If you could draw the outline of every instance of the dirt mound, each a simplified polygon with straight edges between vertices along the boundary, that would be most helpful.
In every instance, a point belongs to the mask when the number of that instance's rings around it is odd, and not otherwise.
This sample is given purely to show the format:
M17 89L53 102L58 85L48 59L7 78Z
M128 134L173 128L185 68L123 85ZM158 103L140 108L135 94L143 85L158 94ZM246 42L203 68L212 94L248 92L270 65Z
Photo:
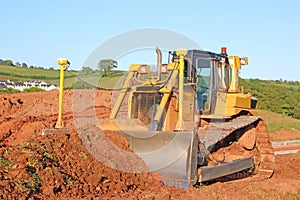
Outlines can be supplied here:
M2 168L0 172L1 181L0 183L1 191L0 195L2 199L28 197L35 197L35 199L61 199L80 198L89 199L93 197L109 198L114 197L139 198L153 198L158 196L161 189L166 188L153 174L147 173L126 173L115 170L101 163L88 153L75 131L68 133L58 133L54 135L38 136L26 142L22 142L14 146L8 145L2 146L0 155Z
M276 170L274 176L270 180L252 181L245 179L226 183L219 182L211 185L198 188L191 187L187 191L164 185L158 180L159 176L148 172L143 163L130 149L127 139L112 132L101 132L96 126L88 124L79 128L75 128L74 118L81 119L92 117L103 118L109 116L111 108L111 92L105 91L78 90L75 96L72 90L64 92L63 120L70 132L59 132L55 134L42 136L41 131L46 128L50 129L54 127L57 119L58 91L47 92L25 93L6 95L0 95L0 199L7 199L126 199L250 199L295 199L300 198L300 168L300 154L277 156ZM78 102L78 108L74 110L74 97ZM84 101L94 99L92 105Z
M124 172L132 172L137 173L144 172L148 172L147 168L142 160L135 154L130 150L128 140L123 136L109 131L103 132L96 126L91 125L89 126L82 127L78 129L78 134L87 150L94 156L97 160L113 169L115 169Z

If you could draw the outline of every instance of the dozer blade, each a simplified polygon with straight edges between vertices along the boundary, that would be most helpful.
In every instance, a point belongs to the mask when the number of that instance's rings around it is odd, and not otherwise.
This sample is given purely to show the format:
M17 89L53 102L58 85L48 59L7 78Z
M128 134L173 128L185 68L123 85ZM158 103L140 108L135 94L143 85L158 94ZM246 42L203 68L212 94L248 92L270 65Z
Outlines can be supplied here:
M181 188L186 189L197 182L197 160L198 140L195 133L191 132L163 132L141 131L133 131L128 136L130 147L138 156L142 158L149 170L154 173L160 173L163 182L168 185L175 186Z
M147 131L148 127L140 125L139 121L119 119L117 120L100 120L100 128L103 130L111 130L126 136L127 137L131 148L144 162L150 171L154 173L159 173L161 177L161 181L165 184L185 189L196 183L198 179L197 172L197 162L198 140L197 134L192 132L171 132Z

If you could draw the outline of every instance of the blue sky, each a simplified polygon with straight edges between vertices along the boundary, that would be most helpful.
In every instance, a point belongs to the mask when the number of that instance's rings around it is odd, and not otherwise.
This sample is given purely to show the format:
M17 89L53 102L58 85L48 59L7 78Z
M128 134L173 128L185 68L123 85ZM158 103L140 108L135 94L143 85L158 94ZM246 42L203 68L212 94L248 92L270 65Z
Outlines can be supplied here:
M249 56L249 65L242 69L241 76L245 78L300 80L300 65L298 61L300 53L300 5L299 1L286 0L262 1L255 0L242 2L230 0L224 1L159 1L155 0L151 1L88 1L60 1L56 0L44 1L29 0L23 1L12 0L1 2L0 20L2 29L0 36L0 58L46 67L55 66L58 58L65 57L71 61L71 68L78 69L82 66L85 60L94 49L113 36L136 29L153 27L171 30L183 34L195 41L207 50L219 52L222 45L227 46L229 55ZM136 54L131 54L127 59L123 57L119 60L119 65L126 70L129 60L133 63L142 62L155 62L151 56Z

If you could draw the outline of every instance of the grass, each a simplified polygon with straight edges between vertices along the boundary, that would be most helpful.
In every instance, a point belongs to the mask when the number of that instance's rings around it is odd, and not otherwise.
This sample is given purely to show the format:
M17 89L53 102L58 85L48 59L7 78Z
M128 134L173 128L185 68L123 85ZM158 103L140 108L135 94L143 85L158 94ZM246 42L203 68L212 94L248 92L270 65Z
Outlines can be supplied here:
M251 194L256 195L256 196L261 198L262 199L271 199L269 196L260 191L256 191L251 187L253 186L249 186L247 189L247 192Z
M280 121L285 122L300 122L300 120L295 119L290 117L275 113L270 111L264 110L259 110L259 115L263 117L265 121L270 122L276 122Z
M268 128L268 131L272 133L278 131L282 129L286 130L290 130L294 131L295 130L299 130L300 132L300 123L294 122L282 122L278 121L280 122L275 122L269 123L267 124Z
M125 72L118 72L120 73L113 74L109 77L101 77L100 73L96 73L87 75L81 75L80 73L79 77L78 75L76 81L79 82L84 82L93 87L107 88L109 89L120 88L121 86L121 82L119 82L123 79Z
M268 128L268 132L273 133L278 131L282 129L287 130L299 130L300 132L300 121L299 119L295 119L290 117L275 113L270 111L261 110L260 109L259 114L265 122Z
M288 192L284 197L285 200L297 200L298 199L299 191L297 196L297 194Z
M11 88L6 89L0 88L0 94L10 94L19 93L20 91L19 90L15 90Z
M162 198L166 194L166 192L163 188L159 193L156 194L155 196L154 195L149 197L149 198L153 198L153 196L154 196L154 199L159 199L159 198ZM146 199L147 197L144 196Z
M1 156L0 157L0 164L4 172L8 172L6 173L10 172L12 167L13 163Z
M214 199L218 199L216 192L212 189L210 189L210 193L213 198Z
M88 155L86 153L82 152L81 151L80 155L84 160L88 160Z

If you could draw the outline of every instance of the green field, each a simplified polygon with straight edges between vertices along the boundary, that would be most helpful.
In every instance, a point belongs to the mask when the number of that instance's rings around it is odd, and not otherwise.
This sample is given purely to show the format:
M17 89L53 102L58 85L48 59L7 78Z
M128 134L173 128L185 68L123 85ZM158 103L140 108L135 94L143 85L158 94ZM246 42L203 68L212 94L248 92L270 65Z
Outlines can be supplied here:
M15 66L0 65L0 80L8 80L19 81L23 82L26 80L37 80L44 81L47 83L59 85L60 74L60 70L41 69L37 68L23 68ZM114 71L110 77L106 77L102 78L99 72L96 72L91 74L83 75L73 70L66 70L65 73L65 88L72 88L75 80L79 81L82 80L91 85L97 87L114 88L116 83L118 82L119 78L123 76L125 72L121 71Z
M123 80L124 76L126 73L123 71L113 71L111 75L108 77L101 77L101 75L100 73L96 71L96 72L90 74L86 74L78 73L77 77L75 79L74 87L75 89L86 88L106 89L110 89L119 88L121 87L121 81Z
M279 114L269 111L263 110L259 110L259 114L265 122L268 128L268 131L272 133L278 131L282 129L287 130L299 130L300 132L300 121L299 119L295 119L290 117Z
M23 82L26 80L37 80L44 81L48 83L59 85L59 77L60 71L58 70L41 69L37 68L23 68L15 66L12 66L0 65L0 80L8 80L19 81ZM74 80L77 75L77 71L66 71L65 74L65 84L68 88L69 87L73 84Z

